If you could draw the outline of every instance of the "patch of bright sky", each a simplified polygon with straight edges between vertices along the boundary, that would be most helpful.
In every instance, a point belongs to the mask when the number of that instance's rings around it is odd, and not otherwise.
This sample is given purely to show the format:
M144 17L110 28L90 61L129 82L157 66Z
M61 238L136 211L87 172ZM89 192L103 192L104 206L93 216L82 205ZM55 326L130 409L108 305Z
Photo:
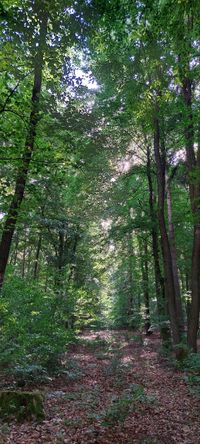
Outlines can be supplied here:
M75 68L75 74L76 78L80 78L81 80L82 85L86 87L90 90L97 90L99 89L99 85L98 84L93 76L91 71L88 71L87 73L82 70L84 69L79 68Z

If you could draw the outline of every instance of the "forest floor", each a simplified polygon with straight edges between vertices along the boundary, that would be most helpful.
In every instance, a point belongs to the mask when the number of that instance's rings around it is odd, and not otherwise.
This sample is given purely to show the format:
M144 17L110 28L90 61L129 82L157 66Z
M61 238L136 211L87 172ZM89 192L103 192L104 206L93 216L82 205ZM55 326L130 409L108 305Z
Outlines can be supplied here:
M191 394L182 372L174 368L172 364L159 354L160 342L156 333L147 338L125 331L100 331L90 332L81 336L77 344L71 347L64 357L63 364L64 373L56 377L47 385L40 385L33 387L45 392L45 420L39 424L32 422L3 424L0 434L0 444L39 444L43 443L54 444L159 444L200 444L200 411L197 398Z

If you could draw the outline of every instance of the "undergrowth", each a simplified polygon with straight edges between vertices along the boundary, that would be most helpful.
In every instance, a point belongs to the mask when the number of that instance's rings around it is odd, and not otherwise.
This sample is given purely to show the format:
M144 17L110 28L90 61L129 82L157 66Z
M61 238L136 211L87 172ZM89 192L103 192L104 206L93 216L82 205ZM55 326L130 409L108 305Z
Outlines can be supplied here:
M3 296L0 302L0 311L1 319L0 332L1 336L0 351L0 371L11 374L18 381L22 380L25 382L36 381L43 382L47 380L48 376L56 372L61 366L61 358L63 353L67 350L68 346L76 341L74 330L67 330L64 324L58 317L55 301L55 296L51 293L46 293L40 288L33 283L25 286L23 280L15 277L14 281L10 281L5 284L3 291Z
M192 353L184 360L183 365L183 366L185 373L185 378L189 385L190 389L193 394L199 398L200 398L200 354L198 353Z
M151 404L156 402L156 397L152 395L150 396L145 394L143 386L138 384L130 384L128 388L124 390L124 392L119 396L113 396L110 405L102 412L101 417L102 421L102 425L107 426L111 426L118 422L123 423L132 411L136 410L139 406L139 404Z

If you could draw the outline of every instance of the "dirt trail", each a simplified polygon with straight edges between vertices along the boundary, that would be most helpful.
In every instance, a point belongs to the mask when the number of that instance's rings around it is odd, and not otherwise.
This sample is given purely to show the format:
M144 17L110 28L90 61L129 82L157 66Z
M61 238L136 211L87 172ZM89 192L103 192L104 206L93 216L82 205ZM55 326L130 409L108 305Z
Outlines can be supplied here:
M49 386L43 387L46 393L46 400L45 404L46 418L41 424L30 423L5 425L0 438L3 444L40 444L44 443L53 444L135 444L200 444L200 418L198 401L190 393L182 373L168 367L165 360L158 355L159 345L159 340L155 334L142 342L140 337L133 333L121 332L102 331L97 333L89 333L82 336L78 345L74 346L66 355L63 362L64 373L59 377L55 378Z

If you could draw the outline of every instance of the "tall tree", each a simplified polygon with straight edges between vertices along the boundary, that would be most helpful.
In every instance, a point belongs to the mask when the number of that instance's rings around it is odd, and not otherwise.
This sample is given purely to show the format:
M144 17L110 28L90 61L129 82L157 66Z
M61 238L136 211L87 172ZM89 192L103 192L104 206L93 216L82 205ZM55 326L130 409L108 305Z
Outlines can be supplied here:
M32 157L36 135L36 130L39 118L39 110L40 96L42 84L42 75L44 60L47 31L48 15L46 8L46 2L40 2L36 1L34 5L34 10L36 22L39 26L39 33L38 46L36 46L36 53L34 57L34 77L31 102L31 110L30 117L24 151L20 167L17 175L15 189L8 213L3 230L0 246L0 287L2 287L5 272L8 261L12 240L21 204L24 197L24 193L28 175L29 165Z
M193 218L193 242L192 255L191 278L191 295L192 293L189 321L188 330L188 343L190 348L197 352L197 334L199 322L200 300L200 280L199 276L200 260L200 246L199 207L200 190L199 175L200 158L199 145L196 152L194 144L198 137L198 117L199 109L196 88L198 84L199 72L198 73L197 59L199 56L199 17L198 2L181 2L175 5L170 2L164 2L161 9L160 22L168 35L168 41L175 54L175 62L173 67L174 71L178 72L178 82L182 92L182 126L185 142L186 159L188 174L189 191ZM171 15L169 16L169 9Z

